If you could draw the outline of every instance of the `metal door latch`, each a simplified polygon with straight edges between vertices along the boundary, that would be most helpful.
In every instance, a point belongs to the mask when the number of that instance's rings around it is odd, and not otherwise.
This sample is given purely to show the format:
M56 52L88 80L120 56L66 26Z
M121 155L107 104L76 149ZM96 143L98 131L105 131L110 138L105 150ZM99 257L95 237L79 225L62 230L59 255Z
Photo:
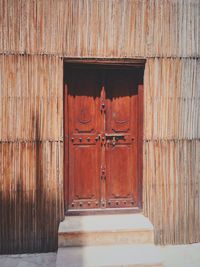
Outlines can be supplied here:
M112 140L112 145L115 146L116 142L115 135Z

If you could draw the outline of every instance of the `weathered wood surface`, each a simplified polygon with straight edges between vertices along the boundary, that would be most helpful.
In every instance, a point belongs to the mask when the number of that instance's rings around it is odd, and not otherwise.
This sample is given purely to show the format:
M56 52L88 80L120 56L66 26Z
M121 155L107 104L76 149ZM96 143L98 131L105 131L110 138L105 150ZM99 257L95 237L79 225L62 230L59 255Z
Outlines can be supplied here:
M13 53L50 54L73 57L106 57L161 56L174 57L178 56L185 57L192 57L199 56L200 52L200 4L199 0L102 0L39 0L35 1L19 0L0 0L0 30L1 34L0 43L0 53Z
M144 105L145 110L144 137L144 152L143 156L144 162L144 189L143 193L145 214L149 217L155 227L156 244L170 244L200 242L200 236L199 232L200 224L200 150L200 61L193 59L151 59L147 61L145 74Z
M200 59L148 59L146 64L144 81L145 85L145 118L144 123L145 135L145 139L149 140L166 139L171 139L175 140L184 139L200 139L200 75L199 77L200 69Z
M62 81L62 60L54 57L33 56L1 56L0 61L0 178L0 253L8 253L46 251L56 250L57 244L57 230L58 224L63 215L63 132L62 128L63 120L62 96L63 92Z
M150 219L154 225L155 229L155 240L157 244L183 244L196 242L200 242L200 236L199 232L200 226L200 221L199 217L200 209L200 181L199 177L200 169L200 140L158 140L144 142L144 176L145 180L144 193L144 199L145 213Z
M63 140L63 95L62 82L63 76L62 59L44 56L17 56L12 55L8 56L0 56L0 122L0 141L39 141L58 141Z

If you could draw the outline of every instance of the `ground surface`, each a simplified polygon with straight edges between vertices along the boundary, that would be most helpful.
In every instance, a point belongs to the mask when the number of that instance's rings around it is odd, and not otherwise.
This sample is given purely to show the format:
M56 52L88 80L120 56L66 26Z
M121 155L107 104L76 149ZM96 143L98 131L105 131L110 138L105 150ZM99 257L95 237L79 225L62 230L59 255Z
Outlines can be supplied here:
M7 256L1 255L0 258L0 267L44 267L48 266L49 267L55 267L56 265L56 253L44 253L40 254L31 254L11 255L5 255Z
M164 261L166 267L200 267L200 243L197 244L177 246L171 246L159 247L159 251L163 257ZM47 254L14 255L0 255L0 267L47 267L45 266L52 267L56 267L56 253L45 253ZM66 267L70 267L70 266L66 264Z

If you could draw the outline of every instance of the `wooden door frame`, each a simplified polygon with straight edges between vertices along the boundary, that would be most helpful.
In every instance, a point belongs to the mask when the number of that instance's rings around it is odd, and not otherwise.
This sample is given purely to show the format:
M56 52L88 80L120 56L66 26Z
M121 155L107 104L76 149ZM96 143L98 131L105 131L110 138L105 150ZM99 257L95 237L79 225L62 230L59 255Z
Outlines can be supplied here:
M124 69L133 67L134 68L141 68L145 69L146 60L142 58L137 59L125 58L118 58L113 59L113 58L108 59L98 58L64 58L63 67L63 74L64 74L65 64L69 64L73 66L73 64L83 65L84 66L89 65L93 65L109 67ZM143 118L144 114L143 107L144 109L143 98L143 89L139 85L138 92L138 96L140 100L139 103L139 114L138 119L140 118L142 123L139 124L138 131L139 140L138 149L139 160L138 161L138 172L141 178L138 185L139 195L139 205L137 208L125 209L121 209L120 208L120 213L137 213L142 211L143 205L142 197L143 177ZM68 197L69 179L68 173L69 169L69 142L64 140L68 139L68 123L68 111L67 98L68 94L64 79L64 75L63 76L63 109L64 113L63 117L64 145L64 155L63 160L64 168L63 177L63 189L64 211L64 215L67 215L67 209L65 201ZM87 212L90 214L110 213L114 213L119 212L119 210L116 209L112 211L108 209L102 210L101 209L97 211L93 211ZM74 215L88 214L85 210L79 212L75 212Z

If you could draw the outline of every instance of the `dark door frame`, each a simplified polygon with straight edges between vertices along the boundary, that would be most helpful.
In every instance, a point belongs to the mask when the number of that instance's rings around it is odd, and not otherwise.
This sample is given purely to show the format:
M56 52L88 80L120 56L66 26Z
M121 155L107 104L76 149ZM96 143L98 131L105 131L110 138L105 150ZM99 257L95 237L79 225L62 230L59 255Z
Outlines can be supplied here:
M87 65L108 67L124 69L129 68L138 68L143 70L144 73L146 59L133 59L127 58L113 59L105 58L107 59L99 58L65 58L63 65L63 74L65 68L65 64L70 64L71 66L76 65L83 65L83 66ZM133 213L137 213L142 211L143 204L142 198L143 176L143 118L144 114L143 109L144 109L143 100L143 87L138 89L138 93L140 101L139 102L139 114L138 118L140 118L140 127L138 127L139 135L138 153L139 157L139 164L138 168L139 176L141 177L139 185L139 189L140 195L139 197L140 201L138 208L125 209L121 209L120 213L129 213L127 212ZM64 148L64 153L63 162L64 166L63 181L64 214L67 215L67 209L65 201L68 195L68 189L67 191L69 181L69 177L67 177L68 169L69 157L68 153L69 151L68 142L64 141L69 138L67 134L68 126L68 105L66 105L67 101L67 90L64 79L64 75L63 76L63 110L64 114L63 114ZM105 210L101 210L95 211L90 211L89 214L94 213L92 214L98 213L96 214L105 213L115 213L119 211L115 209L116 210L110 211L109 209ZM75 212L74 214L70 212L71 215L75 215L88 214L84 210L79 212Z

